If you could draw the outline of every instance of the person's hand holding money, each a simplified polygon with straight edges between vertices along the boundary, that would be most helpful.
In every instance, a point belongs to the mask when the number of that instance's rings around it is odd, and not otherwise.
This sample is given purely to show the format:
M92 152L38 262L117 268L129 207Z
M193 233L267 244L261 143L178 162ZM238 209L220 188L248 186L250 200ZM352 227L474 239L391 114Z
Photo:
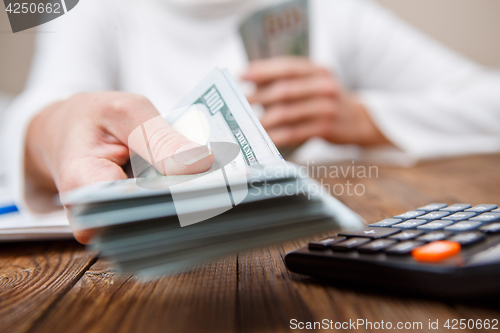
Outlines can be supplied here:
M147 160L161 161L166 160L163 167L164 171L171 174L193 174L206 171L212 165L212 156L208 154L199 154L199 150L193 149L200 146L173 130L160 116L158 112L147 99L138 95L116 92L80 94L48 106L31 121L26 140L25 166L26 178L31 191L44 192L47 196L97 182L124 179L128 178L122 167L129 159L129 147ZM75 234L77 240L86 243L90 235ZM199 155L191 157L190 151ZM145 134L148 138L146 145Z
M289 57L285 57L253 61L242 79L253 81L257 88L254 94L248 97L249 102L262 104L265 108L265 113L260 121L278 147L296 146L313 137L321 137L331 142L343 144L375 145L389 143L373 122L364 106L333 77L327 70L312 63L307 58Z

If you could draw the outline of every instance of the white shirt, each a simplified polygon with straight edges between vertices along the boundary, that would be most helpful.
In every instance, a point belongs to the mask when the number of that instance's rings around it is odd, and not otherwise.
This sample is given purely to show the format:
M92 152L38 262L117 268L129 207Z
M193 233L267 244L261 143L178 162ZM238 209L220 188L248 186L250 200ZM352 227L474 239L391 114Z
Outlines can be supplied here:
M331 70L342 84L357 93L364 102L376 124L397 148L380 148L365 150L350 146L337 146L314 140L301 148L295 157L298 161L336 159L342 153L344 157L376 156L384 161L410 164L420 159L475 153L500 152L500 77L436 43L408 26L390 13L369 0L312 0L310 4L311 20L311 60ZM162 112L170 110L216 66L226 67L237 79L247 67L246 54L237 30L240 20L252 10L272 1L244 1L221 14L191 13L166 1L100 0L85 0L65 15L41 27L33 65L25 92L19 96L8 111L7 128L3 142L7 145L9 178L21 208L27 208L23 175L24 136L30 119L48 104L83 91L119 90L145 95Z

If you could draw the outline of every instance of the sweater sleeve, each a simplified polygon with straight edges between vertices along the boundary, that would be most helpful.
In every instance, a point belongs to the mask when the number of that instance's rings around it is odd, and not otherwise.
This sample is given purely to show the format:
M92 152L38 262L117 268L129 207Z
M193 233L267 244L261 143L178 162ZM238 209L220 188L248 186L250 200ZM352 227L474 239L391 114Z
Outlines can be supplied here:
M401 158L416 161L423 159L452 156L466 154L489 153L500 151L500 77L499 73L480 66L448 49L410 27L392 14L371 1L356 0L356 15L351 16L349 31L353 32L349 39L350 57L343 62L352 89L358 94L367 107L374 122L391 142L396 146Z
M13 101L5 115L5 130L2 140L6 158L7 180L15 198L16 203L22 211L30 213L45 213L57 209L57 199L38 192L24 178L24 162L25 140L27 128L32 118L45 107L56 101L67 98L76 93L87 91L109 90L115 88L115 40L113 35L116 28L110 15L114 11L106 9L110 1L96 0L87 0L79 3L73 10L53 21L39 27L36 42L36 48L31 71L24 92ZM57 127L51 130L58 131Z

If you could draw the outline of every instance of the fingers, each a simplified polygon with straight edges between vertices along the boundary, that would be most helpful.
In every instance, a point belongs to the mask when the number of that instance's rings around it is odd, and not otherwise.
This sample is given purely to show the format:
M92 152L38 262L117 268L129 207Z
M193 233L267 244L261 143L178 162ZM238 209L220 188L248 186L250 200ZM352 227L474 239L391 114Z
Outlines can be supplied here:
M332 120L337 115L338 104L336 100L329 98L321 98L305 99L297 102L276 104L269 106L261 120L261 122L265 129L269 131L274 128L289 125L310 119L316 118L328 121Z
M326 97L335 98L339 93L339 87L335 81L328 77L323 77L309 76L309 77L284 80L279 80L268 85L260 88L252 95L248 97L249 103L259 103L265 106L272 104L288 102L313 97Z
M207 147L203 147L191 141L173 129L159 114L152 104L145 98L140 95L128 95L112 102L105 111L106 125L110 132L134 152L153 165L165 175L192 174L204 172L210 168L213 160L210 152Z
M97 231L93 229L88 229L90 230L73 230L73 235L74 237L79 243L84 244L89 244L92 239L97 233Z
M278 147L294 146L299 145L313 137L328 137L330 134L330 128L328 123L315 120L292 125L284 126L268 131L269 136Z
M209 169L213 161L211 154L207 146L201 146L189 140L171 128L161 116L157 116L134 129L128 140L128 144L131 150L142 157L164 175L194 174L203 172Z
M64 161L66 167L59 174L57 181L59 192L62 193L82 186L104 181L127 179L127 176L121 167L117 164L111 161L108 156L88 156L82 158ZM64 196L61 196L62 203L64 204Z
M247 72L241 77L245 80L252 81L258 85L262 85L277 80L300 76L307 76L315 74L321 74L327 77L328 73L325 69L316 66L310 62L307 58L293 57L276 57L274 58L253 61L249 66Z

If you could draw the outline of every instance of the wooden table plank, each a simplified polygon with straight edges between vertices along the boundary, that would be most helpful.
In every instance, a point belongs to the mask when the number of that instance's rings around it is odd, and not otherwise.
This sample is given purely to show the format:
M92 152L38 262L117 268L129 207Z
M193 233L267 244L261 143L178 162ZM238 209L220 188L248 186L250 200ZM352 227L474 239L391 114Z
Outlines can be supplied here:
M30 327L32 332L107 332L111 331L130 332L185 332L228 332L232 331L253 332L277 332L289 330L290 320L315 321L326 319L342 322L360 318L374 322L422 322L425 332L429 320L464 319L500 318L500 312L496 309L411 298L404 295L393 296L354 291L337 286L321 283L314 279L287 271L282 258L287 252L307 243L307 238L271 247L260 248L197 267L193 271L145 283L140 282L131 276L115 274L104 260L99 260L85 272L85 264L80 265L71 246L21 245L6 251L0 245L0 262L10 264L0 271L0 278L6 271L9 278L1 280L0 311L0 329L23 331ZM330 185L351 183L364 185L366 192L361 196L343 194L338 198L359 214L369 223L436 201L482 203L500 203L500 174L498 170L500 155L492 155L423 163L413 168L378 167L378 177L369 178L345 177L324 180ZM82 257L93 258L82 251ZM337 166L349 166L353 163L344 163ZM20 320L27 314L28 321Z
M236 316L236 290L237 286L236 255L197 268L189 272L148 282L142 282L130 276L117 274L110 269L110 265L101 259L87 271L74 287L62 298L39 324L31 332L201 332L233 332L237 329Z
M25 332L43 316L59 298L64 295L96 259L96 253L89 252L82 246L75 241L57 242L6 244L0 244L0 332Z
M349 322L349 320L363 319L372 322L391 321L395 326L397 322L421 322L425 329L429 319L433 320L447 318L462 318L461 313L441 302L412 298L402 294L397 296L387 296L344 289L331 285L321 283L317 280L287 271L282 258L285 253L306 244L306 240L294 242L289 242L284 245L256 250L239 256L240 278L239 291L240 325L242 332L282 332L289 331L292 319L303 322L321 321L327 319L336 322Z

